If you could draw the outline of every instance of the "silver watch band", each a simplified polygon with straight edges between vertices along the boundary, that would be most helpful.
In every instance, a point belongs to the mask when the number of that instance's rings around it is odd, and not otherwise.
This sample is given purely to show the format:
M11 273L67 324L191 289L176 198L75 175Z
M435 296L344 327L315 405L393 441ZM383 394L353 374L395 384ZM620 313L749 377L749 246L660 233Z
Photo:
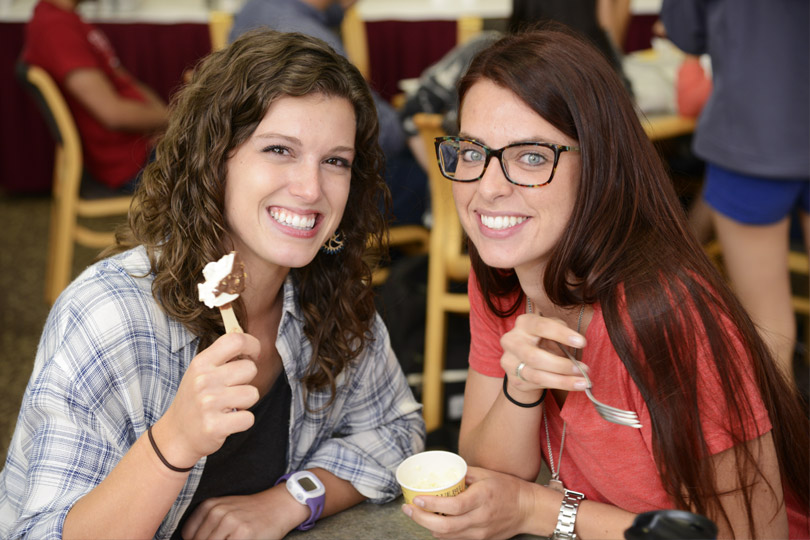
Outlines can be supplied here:
M574 531L576 518L580 502L585 498L584 494L567 489L565 489L564 496L561 505L556 528L551 537L552 540L576 540L577 536Z

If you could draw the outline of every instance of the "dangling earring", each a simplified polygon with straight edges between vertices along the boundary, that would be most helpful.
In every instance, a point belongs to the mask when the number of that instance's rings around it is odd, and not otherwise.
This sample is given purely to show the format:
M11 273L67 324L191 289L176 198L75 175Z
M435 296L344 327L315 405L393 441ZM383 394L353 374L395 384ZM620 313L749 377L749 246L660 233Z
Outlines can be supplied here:
M345 239L343 233L339 231L335 231L335 233L321 246L320 250L324 253L331 255L336 254L340 252L344 249Z

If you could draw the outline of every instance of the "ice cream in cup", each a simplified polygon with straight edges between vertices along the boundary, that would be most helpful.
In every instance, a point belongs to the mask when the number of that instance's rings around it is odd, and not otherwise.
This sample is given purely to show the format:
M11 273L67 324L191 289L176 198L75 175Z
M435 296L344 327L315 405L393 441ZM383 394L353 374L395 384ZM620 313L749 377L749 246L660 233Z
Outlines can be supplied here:
M427 495L451 497L463 492L466 486L465 481L467 470L466 462L459 455L445 451L426 451L411 456L403 461L396 470L396 478L401 487L406 504L411 504L414 497L421 495Z

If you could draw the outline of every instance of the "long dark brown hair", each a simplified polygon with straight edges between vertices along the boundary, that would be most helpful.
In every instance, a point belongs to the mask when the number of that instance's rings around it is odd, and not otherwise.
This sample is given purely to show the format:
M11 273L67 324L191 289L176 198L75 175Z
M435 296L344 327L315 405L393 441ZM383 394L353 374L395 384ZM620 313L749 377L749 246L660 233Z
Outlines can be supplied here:
M796 387L785 379L746 313L692 235L666 169L640 123L631 98L616 73L597 50L560 28L546 29L505 37L477 56L459 85L460 105L471 86L483 78L512 91L538 114L580 145L582 160L580 187L569 224L552 251L544 277L544 288L554 304L567 307L599 301L612 344L644 398L651 417L655 458L663 486L677 506L729 522L721 506L707 443L701 429L697 359L700 346L707 346L722 389L716 397L727 418L726 430L734 443L739 485L743 487L750 530L754 531L751 480L760 467L744 442L756 436L746 422L753 417L751 396L744 395L742 364L749 364L773 428L772 433L784 486L807 506L810 489L808 415ZM489 309L503 318L515 313L525 301L515 271L487 267L471 243L469 253ZM495 299L515 294L515 304L499 310Z
M323 42L300 34L258 30L244 35L226 48L207 57L196 68L192 79L173 101L169 127L156 148L156 160L147 166L135 196L127 227L118 234L117 252L143 243L146 248L154 275L153 293L163 310L200 338L200 351L225 331L219 313L199 302L197 288L203 267L231 250L224 214L224 198L227 160L237 148L251 136L273 101L285 96L303 96L315 93L347 99L353 106L356 118L355 157L352 164L350 193L339 229L345 237L345 249L335 256L320 252L310 264L290 272L298 286L298 298L304 314L304 331L313 346L313 356L303 382L310 391L328 386L334 395L335 377L363 350L369 339L375 311L371 286L371 269L365 255L368 246L381 253L386 224L380 208L390 208L390 197L381 175L383 159L379 146L376 110L368 87L358 70ZM234 307L242 323L246 322L243 302L239 298Z

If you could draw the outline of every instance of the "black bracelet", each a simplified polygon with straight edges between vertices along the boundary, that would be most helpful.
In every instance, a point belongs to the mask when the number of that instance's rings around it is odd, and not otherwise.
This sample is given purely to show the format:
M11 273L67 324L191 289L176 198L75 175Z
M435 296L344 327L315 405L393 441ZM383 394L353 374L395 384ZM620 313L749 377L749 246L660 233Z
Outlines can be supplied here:
M194 467L182 468L174 466L167 461L158 448L152 434L152 426L150 426L147 431L148 437L151 444L156 454L164 465L168 468L173 471L182 473L191 471Z
M528 404L519 402L509 395L507 388L507 376L505 373L503 380L503 392L506 398L512 403L520 407L527 408L532 408L538 406L543 403L548 389L544 389L540 398L536 402Z

